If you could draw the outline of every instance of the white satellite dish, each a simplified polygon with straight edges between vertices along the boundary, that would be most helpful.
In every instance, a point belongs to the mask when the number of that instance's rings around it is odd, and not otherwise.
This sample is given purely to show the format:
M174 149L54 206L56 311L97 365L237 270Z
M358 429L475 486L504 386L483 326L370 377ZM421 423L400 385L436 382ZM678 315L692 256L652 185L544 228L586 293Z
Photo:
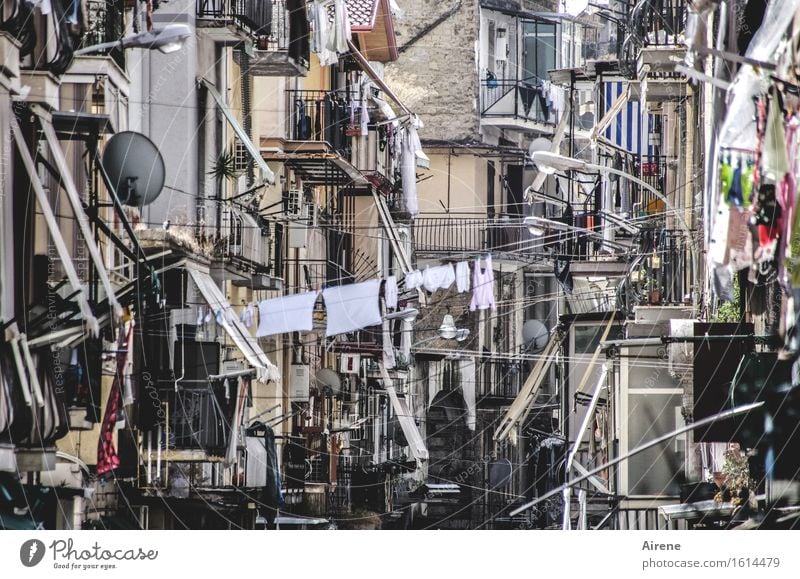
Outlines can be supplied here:
M551 151L552 141L544 137L538 137L531 142L529 146L528 153L528 157L532 158L534 152L543 151L547 152Z
M526 346L526 350L530 353L536 353L542 351L545 347L549 338L549 332L546 326L538 320L532 319L527 321L523 324L522 333L523 340Z

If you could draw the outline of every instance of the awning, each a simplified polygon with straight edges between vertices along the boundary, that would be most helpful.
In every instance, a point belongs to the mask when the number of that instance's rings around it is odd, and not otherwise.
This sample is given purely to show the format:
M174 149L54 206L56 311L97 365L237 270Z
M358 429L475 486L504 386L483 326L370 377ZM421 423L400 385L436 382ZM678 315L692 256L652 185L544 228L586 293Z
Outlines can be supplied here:
M262 382L273 381L277 382L281 379L278 369L269 359L258 344L257 340L234 314L230 305L219 288L209 274L195 269L188 269L191 277L199 291L212 309L215 316L220 320L223 328L248 361L256 370L257 379Z
M411 455L418 461L427 461L429 457L428 451L425 445L424 440L408 407L404 398L399 398L392 384L392 381L384 365L380 363L380 367L385 389L390 399L393 409L402 429L409 447Z
M82 200L72 177L71 171L51 121L49 113L38 105L32 105L31 110L38 116L48 147L60 176L61 184L72 207L75 219L87 247L99 279L104 289L109 303L115 313L118 317L122 315L122 309L116 297L114 289L111 283L99 248L95 241L95 237L82 204Z
M606 128L621 110L628 101L630 96L630 84L628 84L625 89L617 98L601 119L595 124L590 133L590 140L596 140L597 138Z
M208 92L214 99L219 109L225 117L233 130L261 171L262 179L270 184L274 184L275 180L274 174L261 156L258 150L222 97L213 84L203 78L199 78L200 82L205 86Z
M508 411L499 424L494 435L494 440L499 442L505 440L513 428L522 423L526 418L530 408L534 401L550 366L554 360L559 347L566 334L554 333L551 337L521 389Z
M59 225L40 179L33 160L25 142L15 117L10 115L10 124L20 157L28 175L57 253L73 290L89 332L96 337L99 333L99 324L92 311L68 249L61 233Z

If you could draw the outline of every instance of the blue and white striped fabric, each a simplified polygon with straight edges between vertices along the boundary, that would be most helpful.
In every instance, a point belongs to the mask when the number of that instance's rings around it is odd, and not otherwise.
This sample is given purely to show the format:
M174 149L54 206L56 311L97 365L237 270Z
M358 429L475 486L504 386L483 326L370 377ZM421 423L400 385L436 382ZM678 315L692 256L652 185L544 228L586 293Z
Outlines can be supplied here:
M632 153L649 156L654 153L649 142L649 131L653 115L647 114L642 115L641 107L639 101L629 101L609 124L604 132L604 136L615 145ZM605 107L602 114L605 114L626 88L627 81L606 81L603 88L604 92Z

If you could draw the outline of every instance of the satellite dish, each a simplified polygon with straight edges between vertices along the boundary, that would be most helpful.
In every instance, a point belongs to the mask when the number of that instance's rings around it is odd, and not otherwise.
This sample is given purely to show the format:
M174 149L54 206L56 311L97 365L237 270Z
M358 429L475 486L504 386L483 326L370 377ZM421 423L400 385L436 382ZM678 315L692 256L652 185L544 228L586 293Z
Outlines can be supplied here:
M316 382L322 387L326 387L330 389L333 395L338 395L341 391L341 379L335 371L327 368L323 368L316 373Z
M140 207L152 203L161 193L165 180L165 165L159 150L152 141L143 134L131 131L116 133L107 143L102 158L103 165L109 177L110 182L122 203L129 206Z
M512 472L512 464L509 459L504 458L491 463L489 469L489 484L491 489L496 489L503 486L508 483L511 478Z
M525 322L522 329L522 336L528 352L538 352L544 349L547 343L549 337L549 333L547 327L542 322L532 319Z
M548 139L544 137L538 137L531 142L529 146L528 153L528 157L532 158L534 152L543 151L548 152L551 150L552 142Z

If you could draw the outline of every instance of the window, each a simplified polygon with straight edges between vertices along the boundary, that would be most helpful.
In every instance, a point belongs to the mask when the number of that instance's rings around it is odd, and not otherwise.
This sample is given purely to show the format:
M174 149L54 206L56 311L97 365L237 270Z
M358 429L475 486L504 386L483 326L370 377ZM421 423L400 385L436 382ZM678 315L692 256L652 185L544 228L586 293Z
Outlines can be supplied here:
M557 64L556 57L556 24L543 21L524 21L523 26L523 62L521 80L547 79L547 71L556 68Z

